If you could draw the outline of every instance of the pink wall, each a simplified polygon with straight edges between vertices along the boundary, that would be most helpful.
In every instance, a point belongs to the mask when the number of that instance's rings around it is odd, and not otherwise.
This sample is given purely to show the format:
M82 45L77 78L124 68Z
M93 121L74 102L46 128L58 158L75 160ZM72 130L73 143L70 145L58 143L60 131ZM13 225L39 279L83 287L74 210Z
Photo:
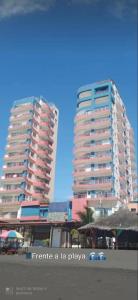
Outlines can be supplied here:
M21 221L32 220L30 221L37 220L41 220L40 216L21 216L20 219Z
M72 219L75 220L79 220L79 218L77 214L78 211L83 211L85 206L87 206L87 201L89 201L85 198L80 198L74 199L73 197L72 202Z
M22 208L24 206L31 206L36 205L34 206L39 205L40 205L40 202L38 201L23 201L21 204Z

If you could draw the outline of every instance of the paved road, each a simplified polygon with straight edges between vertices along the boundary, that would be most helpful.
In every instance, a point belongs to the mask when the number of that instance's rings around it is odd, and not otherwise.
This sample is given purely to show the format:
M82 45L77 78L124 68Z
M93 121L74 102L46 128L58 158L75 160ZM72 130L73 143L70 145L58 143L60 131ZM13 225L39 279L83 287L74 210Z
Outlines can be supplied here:
M44 261L27 260L23 257L15 256L0 256L0 273L1 299L36 299L59 300L105 300L124 300L137 299L137 272L132 268L119 268L119 263L117 268L111 268L111 261L107 265L107 269L104 264L95 265L91 262L75 262L69 263L66 261L59 262L57 263L44 260ZM124 260L130 256L133 262L136 252L124 252ZM58 253L73 253L68 249L58 249ZM113 258L113 265L115 262L115 257L118 259L119 252L113 252L112 256ZM56 253L57 249L51 249L51 253ZM43 252L39 248L38 253ZM83 253L83 249L78 251ZM121 255L123 256L123 251ZM123 262L122 266L124 266ZM127 267L127 260L126 265Z

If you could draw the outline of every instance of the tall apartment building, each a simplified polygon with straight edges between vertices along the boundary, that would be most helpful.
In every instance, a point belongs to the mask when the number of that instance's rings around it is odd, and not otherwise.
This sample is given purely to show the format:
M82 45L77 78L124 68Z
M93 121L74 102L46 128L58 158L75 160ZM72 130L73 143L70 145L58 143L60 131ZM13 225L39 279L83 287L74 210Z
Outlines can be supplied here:
M0 200L0 217L11 218L16 218L20 207L24 203L29 203L31 208L35 212L35 205L41 204L43 206L47 203L53 201L54 185L56 154L57 141L58 119L58 109L52 104L48 104L46 100L42 97L28 97L14 102L13 106L11 110L10 123L7 140L6 153L4 157L3 174L1 179ZM31 210L27 213L31 215Z
M74 194L73 199L73 208L72 206L73 219L77 219L77 211L83 210L86 204L91 207L100 212L103 208L105 213L110 214L121 205L127 204L128 202L136 200L137 195L136 190L137 186L136 182L135 150L134 147L134 137L133 130L127 117L125 107L113 80L106 80L83 86L78 90L77 97L77 110L75 118L74 159L74 171L73 175L74 179L73 190Z

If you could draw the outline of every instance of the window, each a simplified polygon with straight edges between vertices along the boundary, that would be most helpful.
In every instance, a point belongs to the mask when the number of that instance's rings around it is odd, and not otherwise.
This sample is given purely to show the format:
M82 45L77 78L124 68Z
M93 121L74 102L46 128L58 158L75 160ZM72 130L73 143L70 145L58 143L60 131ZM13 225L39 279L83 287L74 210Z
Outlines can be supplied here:
M100 93L107 92L109 88L108 86L103 86L101 87L95 88L95 93Z
M91 106L92 102L93 101L90 100L82 102L79 104L79 108L90 106Z
M88 97L92 95L92 91L90 90L82 92L79 94L79 99L84 99L82 98Z
M95 101L96 104L101 104L106 103L109 99L109 97L108 96L104 97L96 98Z

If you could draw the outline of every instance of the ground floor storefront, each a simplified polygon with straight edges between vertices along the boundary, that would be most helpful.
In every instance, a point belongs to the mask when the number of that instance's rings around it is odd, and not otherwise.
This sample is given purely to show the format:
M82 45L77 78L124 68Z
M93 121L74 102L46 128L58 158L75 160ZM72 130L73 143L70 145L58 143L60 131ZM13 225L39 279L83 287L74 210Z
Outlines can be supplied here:
M5 230L15 230L21 233L24 238L24 242L28 242L28 245L40 246L55 247L61 247L65 248L73 246L72 245L72 240L71 233L72 229L76 229L81 225L77 222L49 222L51 223L43 222L6 222L0 224L0 231Z

